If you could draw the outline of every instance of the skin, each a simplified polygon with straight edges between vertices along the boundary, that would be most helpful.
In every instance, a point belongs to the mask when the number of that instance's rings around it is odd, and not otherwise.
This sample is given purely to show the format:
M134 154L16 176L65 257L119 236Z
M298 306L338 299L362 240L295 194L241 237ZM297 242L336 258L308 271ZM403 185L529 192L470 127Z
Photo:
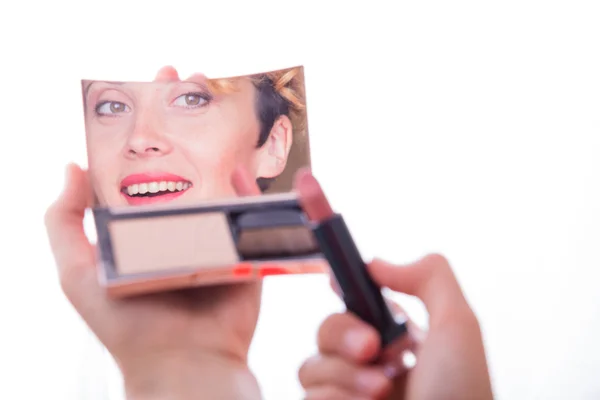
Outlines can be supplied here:
M299 378L306 391L306 400L329 399L361 400L376 399L401 400L471 400L482 400L493 399L493 395L481 332L477 318L465 299L458 283L446 259L438 255L430 255L411 265L399 267L380 260L373 261L368 268L374 280L380 285L395 291L415 296L424 302L430 317L429 330L426 334L415 327L414 323L409 321L410 343L406 345L414 351L417 361L416 366L408 371L397 363L386 365L371 363L381 352L378 335L372 328L348 313L333 315L326 319L320 328L318 336L319 353L305 362L299 370Z
M202 393L208 398L259 399L260 393L256 380L247 366L247 356L260 311L261 282L226 285L119 300L109 299L98 283L96 272L96 249L83 232L83 219L86 208L99 204L115 206L128 204L119 187L119 181L129 174L160 171L184 176L193 186L172 202L179 203L223 196L261 194L255 182L257 177L275 177L283 171L291 144L292 128L289 119L284 116L276 120L267 143L257 150L259 126L254 110L254 88L250 81L241 80L237 91L228 95L213 95L213 101L201 108L177 107L187 100L181 96L204 82L204 76L196 75L181 83L175 68L165 67L159 71L154 84L133 84L113 85L97 82L87 90L86 111L90 171L85 171L75 165L68 166L65 190L48 210L45 218L49 239L58 268L62 288L66 296L91 329L112 355L122 371L128 399L191 399ZM95 115L97 105L101 112L119 116Z
M67 184L62 194L47 211L46 222L51 246L57 262L62 287L67 297L90 327L115 358L123 374L128 399L194 399L201 393L207 398L259 399L261 395L256 381L247 366L247 351L252 335L256 315L246 318L255 309L243 293L253 286L238 285L228 288L206 288L175 293L166 293L126 300L110 300L98 284L95 272L94 246L88 242L83 229L83 216L92 199L92 193L81 189L89 186L88 174L75 165L67 168ZM430 317L430 330L426 335L409 322L413 348L418 359L416 367L408 372L398 368L396 363L384 366L370 363L380 352L378 334L350 314L337 314L328 318L319 329L318 340L319 354L306 361L299 370L299 378L306 391L306 399L420 399L473 399L484 400L493 398L483 343L478 321L465 299L447 261L442 256L429 256L416 263L402 268L377 260L368 265L371 275L379 285L420 298L428 309ZM232 176L233 186L240 195L253 195L259 192L250 174L240 167Z
M67 168L66 185L61 195L47 211L45 220L51 246L58 268L61 286L66 296L90 328L113 356L122 371L128 399L195 399L201 392L207 398L260 399L259 387L247 364L247 356L258 316L260 301L260 287L259 283L210 287L117 300L109 298L98 282L96 272L96 247L88 241L83 228L83 219L86 208L91 207L93 196L91 190L81 190L89 187L89 174L74 164ZM232 185L239 195L257 195L258 188L249 173L240 167L232 176Z
M196 74L182 82L173 67L165 67L159 71L154 83L134 83L84 82L86 128L91 182L100 205L116 206L127 205L128 196L123 193L122 179L133 174L148 173L170 173L181 177L192 186L181 196L169 201L176 203L187 203L205 199L232 196L236 195L230 180L234 168L241 165L255 178L272 178L281 174L285 168L292 141L293 128L288 117L281 115L272 128L267 143L260 148L256 148L260 127L255 105L257 93L253 84L247 77L237 80L237 90L227 94L211 93L208 89L207 80L202 74Z
M72 164L67 169L66 185L62 194L48 210L45 219L50 242L59 270L61 285L65 294L88 325L114 357L123 374L128 399L193 399L200 393L207 398L257 399L261 397L258 385L247 365L247 355L257 321L260 303L260 284L243 284L197 289L174 293L164 293L124 300L109 299L98 283L95 268L97 251L84 234L83 219L86 208L94 204L89 173ZM369 264L370 271L376 282L393 290L416 296L423 300L430 314L430 330L425 336L411 325L418 363L410 372L399 370L394 363L395 374L390 376L390 368L370 363L380 352L377 333L349 314L336 314L327 319L319 330L318 345L320 353L306 362L298 373L308 399L493 399L482 338L477 319L465 300L447 261L441 256L431 256L402 269L379 260ZM245 195L259 195L255 180L260 174L259 152L248 158L241 157L242 165L231 169L228 184L224 183L226 174L221 175L223 192ZM149 149L149 159L168 156L174 152L155 151L156 147L146 145L128 153L138 160L147 160L142 154ZM160 72L157 81L176 81L176 71L169 69ZM114 194L107 181L100 196L108 202ZM199 168L194 183L197 190L203 181ZM276 146L267 146L266 154L277 155ZM188 164L180 162L181 170Z

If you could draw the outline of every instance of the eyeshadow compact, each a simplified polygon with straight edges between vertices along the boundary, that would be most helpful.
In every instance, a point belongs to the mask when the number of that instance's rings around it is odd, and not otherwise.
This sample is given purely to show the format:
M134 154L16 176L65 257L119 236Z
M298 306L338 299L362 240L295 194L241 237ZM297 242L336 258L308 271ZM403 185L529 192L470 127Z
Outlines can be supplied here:
M328 271L328 264L320 249L296 194L288 193L233 198L228 200L204 202L193 206L128 206L120 208L94 208L93 213L97 232L99 256L99 271L101 281L111 296L121 297L197 286L253 280L270 275L323 273Z

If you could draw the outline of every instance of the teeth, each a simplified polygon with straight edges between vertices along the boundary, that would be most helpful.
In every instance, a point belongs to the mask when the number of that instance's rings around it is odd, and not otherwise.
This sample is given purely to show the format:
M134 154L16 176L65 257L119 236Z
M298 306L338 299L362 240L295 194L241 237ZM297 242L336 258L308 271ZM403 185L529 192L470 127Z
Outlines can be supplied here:
M137 185L132 185L127 188L127 190L129 195L133 195L138 194L139 190L139 186Z
M168 191L171 192L187 190L192 186L191 183L187 182L160 181L158 182L151 182L139 184L134 184L127 187L127 193L130 195L152 193L164 192Z
M157 193L159 190L159 184L156 182L152 182L148 184L148 189L150 193Z

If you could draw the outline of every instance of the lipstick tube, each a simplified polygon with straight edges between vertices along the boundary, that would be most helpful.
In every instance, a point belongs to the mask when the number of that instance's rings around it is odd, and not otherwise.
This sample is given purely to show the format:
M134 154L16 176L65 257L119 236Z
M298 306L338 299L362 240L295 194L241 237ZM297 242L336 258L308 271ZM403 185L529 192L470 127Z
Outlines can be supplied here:
M383 347L385 347L407 332L407 326L405 321L397 321L385 301L380 289L369 275L365 264L344 220L340 214L334 214L333 216L311 227L323 254L327 260L342 292L343 300L348 310L356 315L362 320L375 328L379 333Z

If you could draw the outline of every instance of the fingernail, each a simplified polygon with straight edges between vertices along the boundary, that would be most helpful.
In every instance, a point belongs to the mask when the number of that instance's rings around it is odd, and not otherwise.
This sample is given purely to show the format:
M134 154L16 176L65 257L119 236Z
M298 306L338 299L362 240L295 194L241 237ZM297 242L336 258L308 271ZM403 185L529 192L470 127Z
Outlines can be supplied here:
M388 381L384 374L374 371L362 371L357 375L356 382L357 386L360 391L366 394L376 394L384 388Z
M398 365L391 363L389 363L384 366L384 375L389 379L394 379L398 376L401 369Z
M362 330L355 329L348 332L345 336L344 343L346 348L352 355L357 356L361 354L364 348L367 344L369 339L368 333Z

